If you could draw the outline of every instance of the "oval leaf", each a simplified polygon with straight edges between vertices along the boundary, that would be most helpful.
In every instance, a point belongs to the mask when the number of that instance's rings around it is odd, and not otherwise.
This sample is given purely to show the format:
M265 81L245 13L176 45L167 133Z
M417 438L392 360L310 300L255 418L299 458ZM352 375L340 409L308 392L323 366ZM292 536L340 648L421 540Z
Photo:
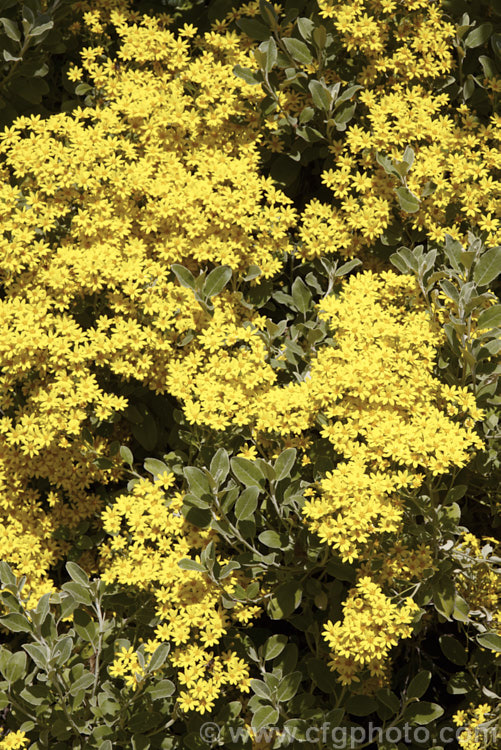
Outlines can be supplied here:
M483 311L479 316L477 324L478 329L489 329L496 328L501 326L501 303Z
M203 294L209 298L219 294L226 286L232 275L232 269L228 266L222 266L212 270L206 280L203 289Z
M284 478L289 476L296 459L297 452L295 448L288 448L282 452L275 462L274 468L276 481L279 481Z
M287 50L293 59L306 65L311 64L313 58L307 45L303 42L299 40L290 38L283 38L283 42Z
M248 459L241 457L236 457L231 459L231 469L238 480L247 486L253 486L260 487L264 484L265 478L260 468L254 463Z
M432 675L430 671L426 670L422 670L415 675L415 676L411 681L407 690L407 698L419 698L424 695L430 683Z
M501 247L495 247L483 253L476 265L473 274L475 283L480 286L488 285L492 281L501 273Z
M419 702L411 704L407 707L404 713L403 718L407 721L413 724L426 725L443 715L444 709L440 706L438 704L426 702Z
M256 510L257 509L259 493L259 488L255 486L250 486L244 490L235 503L235 514L238 520L242 520L251 518Z
M413 213L419 210L420 203L417 197L407 188L402 186L396 189L395 191L397 195L401 209L407 213Z

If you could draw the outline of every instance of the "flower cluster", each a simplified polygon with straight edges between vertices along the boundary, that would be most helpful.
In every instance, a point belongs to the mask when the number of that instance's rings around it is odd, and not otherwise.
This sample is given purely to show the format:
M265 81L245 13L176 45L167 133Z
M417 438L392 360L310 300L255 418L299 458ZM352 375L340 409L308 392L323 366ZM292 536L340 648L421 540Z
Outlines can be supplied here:
M103 513L103 527L112 539L101 547L103 580L108 583L117 582L123 586L131 586L151 592L156 601L156 614L160 620L155 632L157 643L169 641L180 646L173 661L180 671L178 678L185 691L179 698L184 710L195 709L203 713L225 685L236 685L245 690L247 670L231 651L218 658L207 649L218 645L232 621L245 623L260 612L259 606L241 604L226 612L221 604L222 591L205 573L180 567L179 563L194 554L194 561L200 563L200 553L211 541L217 542L215 531L198 529L187 521L181 512L184 496L172 488L175 476L164 473L156 481L142 480L135 484L130 494L121 495ZM128 685L134 686L143 673L138 667L136 655L128 652L118 658L113 667L115 676L124 675ZM234 572L225 579L225 591L231 594L236 584L245 580L240 572ZM210 662L218 667L205 678L204 664Z
M139 654L131 647L127 648L123 647L117 653L113 662L108 669L110 676L116 678L118 677L123 679L127 688L135 690L142 681L146 673L147 663L141 664Z
M207 34L201 55L192 56L189 39L167 31L159 19L148 18L131 25L117 12L111 13L122 44L115 64L100 48L85 48L81 72L98 93L98 106L49 117L20 117L1 134L0 241L0 277L4 292L0 305L2 371L0 375L0 451L1 515L0 554L28 577L40 596L49 587L44 575L69 549L56 537L63 527L71 533L83 519L95 519L101 501L90 489L97 483L103 486L119 477L118 462L106 469L98 467L117 431L98 431L127 406L122 383L135 379L155 391L163 393L184 340L209 326L212 317L196 300L192 290L180 286L171 273L171 263L182 263L196 275L222 263L230 266L237 280L255 263L267 277L279 270L294 215L289 200L258 172L258 133L246 108L250 87L232 75L233 63L245 61L217 35ZM82 430L93 425L90 443L82 438Z
M440 339L420 301L414 280L388 272L378 275L368 272L350 278L340 295L326 297L321 304L320 319L328 320L337 345L320 347L303 382L279 385L259 333L259 322L240 329L240 335L216 318L209 336L200 336L197 357L183 359L176 371L186 373L174 393L184 402L188 419L220 430L230 424L252 426L257 443L269 437L291 438L296 435L308 437L316 428L332 445L342 461L320 482L319 491L305 505L303 511L311 528L349 560L357 558L359 549L373 534L399 531L403 508L398 490L420 487L425 472L438 475L467 462L471 449L483 446L474 429L474 421L483 417L467 389L455 389L442 385L431 373ZM451 419L448 408L459 418Z
M333 653L329 666L338 672L342 685L360 681L359 673L366 669L371 677L384 677L385 661L390 650L401 639L410 637L412 630L411 623L419 608L411 599L407 599L399 606L386 596L379 585L367 577L363 577L351 591L343 606L343 620L334 623L328 622L324 629L324 637Z
M488 728L482 726L486 720L492 715L492 708L489 704L485 703L476 706L472 702L467 710L461 710L456 713L453 718L455 724L463 729L458 739L459 746L464 750L481 750L491 745L489 738L489 732ZM494 727L494 731L491 735L495 744L496 741L496 731Z
M21 750L27 747L29 740L23 731L14 731L7 734L0 738L0 750Z
M210 712L214 705L215 700L227 686L233 686L241 692L250 692L249 669L248 665L232 651L223 652L219 655L215 655L212 651L207 651L196 645L191 645L175 651L172 657L172 664L178 668L178 678L181 688L178 700L178 704L182 711L195 710L200 713Z
M492 625L501 636L501 574L490 559L493 552L499 545L499 541L493 538L478 539L474 534L467 532L462 537L456 546L455 551L463 562L464 571L458 577L459 592L468 603L471 610L489 610L492 614ZM495 654L499 657L500 653Z

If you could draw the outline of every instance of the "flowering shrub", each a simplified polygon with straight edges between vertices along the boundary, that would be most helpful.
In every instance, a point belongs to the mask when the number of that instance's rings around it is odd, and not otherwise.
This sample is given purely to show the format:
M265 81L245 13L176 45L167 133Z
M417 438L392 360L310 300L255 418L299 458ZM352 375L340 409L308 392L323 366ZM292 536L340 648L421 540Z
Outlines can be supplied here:
M439 2L382 0L322 2L300 13L263 2L239 6L205 33L164 13L142 17L120 4L83 8L89 43L67 73L85 102L48 118L26 112L0 134L1 285L0 549L1 555L0 748L142 748L263 747L258 732L273 727L265 747L308 747L307 722L349 728L377 722L386 728L454 723L467 727L458 744L477 750L475 731L500 721L496 681L501 650L498 459L499 366L501 310L495 291L500 268L495 79L474 111L448 78L458 74L457 51L498 44L493 25L484 30ZM200 733L207 716L222 729L207 742ZM235 745L232 729L246 730Z

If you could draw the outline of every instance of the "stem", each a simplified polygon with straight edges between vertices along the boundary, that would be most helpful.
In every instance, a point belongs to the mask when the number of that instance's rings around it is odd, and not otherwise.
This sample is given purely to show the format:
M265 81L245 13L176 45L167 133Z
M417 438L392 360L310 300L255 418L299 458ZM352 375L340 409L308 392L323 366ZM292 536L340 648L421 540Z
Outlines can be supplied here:
M103 637L105 621L103 615L100 605L99 596L95 600L95 610L98 617L99 625L99 632L97 648L95 652L94 675L94 683L91 697L94 698L97 690L99 677L100 661L100 657L102 649Z
M25 39L24 43L19 52L20 59L16 60L5 77L0 83L0 88L4 88L9 81L12 77L15 71L19 65L19 63L23 61L23 56L27 50L31 41L31 37L28 35Z
M59 680L59 675L55 672L55 679L53 683L60 700L61 709L62 708L67 720L72 727L76 733L78 742L78 747L81 748L82 747L81 740L81 734L80 730L74 721L71 715L68 710L63 692L62 693L61 686ZM68 689L64 686L66 691Z

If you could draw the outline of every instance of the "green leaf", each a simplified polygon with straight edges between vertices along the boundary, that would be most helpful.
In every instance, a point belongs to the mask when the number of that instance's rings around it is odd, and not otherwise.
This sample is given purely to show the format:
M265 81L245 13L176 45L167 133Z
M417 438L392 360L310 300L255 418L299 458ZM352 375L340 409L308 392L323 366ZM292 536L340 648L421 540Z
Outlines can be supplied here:
M380 703L391 711L391 715L395 715L400 709L400 699L392 691L387 688L384 688L377 691L376 696L377 699Z
M80 691L84 691L88 689L94 682L95 678L93 674L87 671L80 677L76 681L71 683L70 690L71 695L76 696Z
M4 627L13 632L21 632L32 633L32 626L26 617L20 614L12 613L0 618L0 625Z
M313 58L307 45L303 42L299 40L291 38L283 38L282 40L287 50L293 59L303 64L310 65L313 59Z
M72 580L79 584L83 586L89 586L89 579L86 573L80 566L73 562L67 562L66 565L66 569Z
M308 85L314 104L320 109L326 112L330 110L333 101L331 92L326 85L319 81L315 80L311 80Z
M403 154L402 161L410 168L414 162L415 154L413 150L410 146L406 146L406 147Z
M179 560L177 564L180 569L191 571L206 572L205 567L201 563L191 559L192 558L184 558Z
M231 572L237 569L240 569L240 563L232 560L223 566L218 577L221 581L232 573ZM259 590L259 583L258 588Z
M347 581L352 584L354 584L356 575L353 566L347 563L344 563L339 560L332 559L326 564L326 569L329 574L338 580L343 581Z
M49 612L50 606L50 600L51 594L46 592L39 600L37 604L36 610L36 614L40 616L40 623L43 623L45 619Z
M209 274L204 284L203 291L204 296L210 298L219 294L225 287L231 278L232 276L232 269L228 266L222 266L212 270Z
M261 62L256 56L259 65L269 73L277 62L277 48L275 40L271 37L259 45L258 51L262 54L262 58Z
M479 316L477 324L477 329L491 329L496 328L501 326L501 304L492 306L488 309L483 311Z
M403 274L408 274L413 272L406 260L401 254L402 253L398 252L390 255L389 261Z
M257 20L250 18L242 18L237 20L237 26L252 39L255 39L259 41L266 41L270 36L270 29Z
M493 27L491 23L484 23L470 32L465 39L464 43L467 48L474 48L485 44L491 35L493 30Z
M329 694L335 692L336 688L338 684L335 675L323 660L318 658L312 658L307 661L307 665L308 673L314 684L322 691Z
M0 579L4 585L17 585L17 579L8 563L5 561L0 561Z
M224 482L230 470L230 465L228 452L224 448L220 448L213 457L210 466L210 472L215 481L220 484Z
M124 462L131 466L133 465L133 455L131 450L126 446L122 445L119 451L120 455Z
M404 720L414 724L423 725L428 724L443 715L444 709L437 704L428 702L417 702L408 706L405 710L403 717Z
M448 660L457 665L465 665L468 659L468 655L462 644L452 635L441 635L439 640L442 651Z
M17 62L22 60L23 58L21 57L12 55L8 50L4 49L2 52L5 61L10 62Z
M276 531L270 530L265 530L259 534L258 538L262 543L271 548L275 548L279 549L282 547L282 543L280 535Z
M484 252L475 266L473 276L475 283L480 286L484 286L487 285L501 274L501 247L495 247Z
M78 96L83 96L93 89L92 88L92 87L87 84L83 83L79 83L75 88L75 94Z
M28 654L37 666L42 670L46 670L48 667L48 655L47 650L36 644L24 644L22 647Z
M336 100L336 106L338 106L342 103L349 101L354 95L356 93L363 88L361 85L354 85L347 88Z
M341 109L336 111L334 118L335 123L338 130L343 131L345 130L345 126L352 118L354 114L356 107L356 103L351 105L342 107Z
M183 266L179 264L172 264L171 269L182 286L194 290L196 282L194 277L192 273L188 269Z
M206 510L210 508L210 503L205 499L200 498L188 492L183 499L183 506L187 508L193 507L202 509Z
M301 602L302 596L302 589L300 583L296 581L289 581L279 586L273 594L268 603L268 613L273 620L288 618Z
M11 654L9 658L3 666L2 672L6 680L11 684L22 678L26 674L27 660L26 653L19 651Z
M24 700L32 705L41 705L45 701L50 702L51 695L49 688L45 685L29 685L20 692L20 697Z
M454 619L463 622L469 622L469 607L468 602L456 593L454 604L454 609L452 615Z
M73 647L73 639L69 636L62 636L57 642L55 653L57 657L57 664L60 666L65 665L71 655Z
M290 674L285 676L279 683L276 694L278 702L284 702L292 699L296 694L302 679L302 674L298 670Z
M162 461L154 458L147 458L144 462L144 469L155 477L164 474L170 473L169 467Z
M313 31L312 35L312 39L314 43L318 50L322 51L325 47L327 39L327 32L325 26L319 24Z
M208 477L206 475L202 470L196 467L190 466L184 468L184 475L188 481L191 493L196 497L201 498L207 497L212 498L212 492Z
M165 679L153 684L148 687L146 691L150 696L154 700L159 700L164 699L170 697L174 694L175 690L175 685L171 680Z
M260 83L260 80L256 77L256 73L251 69L237 65L233 67L233 74L238 77L245 81L248 85L256 85Z
M188 522L199 528L205 528L210 525L212 518L211 513L208 507L209 506L199 507L188 504L183 504L182 509L182 513Z
M273 161L270 172L273 179L285 186L291 185L298 177L301 167L299 162L294 161L289 157L285 155L281 155ZM307 110L312 108L304 108Z
M66 583L62 585L62 590L70 594L74 598L76 602L89 606L91 605L92 601L90 594L86 587L73 581L72 582Z
M148 664L148 671L152 672L160 668L165 662L169 653L170 649L170 643L161 643L152 655L150 660Z
M264 0L260 0L259 4L260 10L261 15L271 28L274 29L278 26L278 18L275 10L273 4Z
M299 117L299 123L302 125L308 122L313 118L315 114L315 110L311 107L304 107ZM292 164L294 163L290 160L288 160Z
M494 60L487 56L481 55L478 59L482 66L483 72L485 77L489 79L496 77L497 73L497 67Z
M302 37L307 41L311 40L312 33L315 28L315 24L311 19L304 17L299 17L296 22L297 28Z
M480 646L491 650L497 652L501 652L501 636L495 633L483 633L478 635L477 636L477 640Z
M369 696L361 695L353 695L346 701L346 711L351 714L357 716L366 716L375 711L377 707L377 703L375 699Z
M449 620L454 610L455 592L455 588L454 581L450 578L444 576L437 581L433 586L433 601L436 609Z
M340 266L340 267L336 269L335 274L337 277L341 277L351 272L355 268L362 265L362 261L358 259L353 259L348 261Z
M269 688L264 681L257 679L250 679L250 686L254 693L258 696L267 700L271 699L271 692Z
M11 20L7 18L3 17L0 18L0 22L3 26L6 35L12 40L18 42L21 40L21 33L17 25Z
M29 37L37 37L52 29L54 25L53 21L48 21L32 28L29 32Z
M257 278L261 275L261 270L258 265L251 264L248 268L246 275L243 278L244 281L250 281Z
M275 726L279 716L279 711L271 706L261 706L253 716L251 722L252 729L256 732L266 726Z
M407 213L413 213L418 211L420 206L419 199L407 188L403 186L395 189L395 192L399 201L400 206L403 211Z
M248 519L252 517L257 508L259 493L259 488L255 486L250 486L243 491L235 503L235 515L238 520Z
M423 697L430 683L432 675L430 671L426 670L422 670L416 674L409 684L407 691L407 699Z
M94 647L97 645L98 637L98 628L97 623L95 623L87 612L82 609L76 609L73 615L73 625L78 635L84 640L92 643Z
M309 309L312 299L312 294L299 275L295 280L292 286L292 297L295 305L299 311L305 315Z
M289 476L296 459L297 452L295 448L288 448L281 453L276 460L274 465L275 475L275 480L279 481Z
M235 457L231 459L231 468L234 475L239 481L247 486L255 486L261 488L264 484L265 478L260 468L254 463L248 459L241 457Z
M266 661L273 659L280 655L287 644L288 640L287 636L282 634L276 634L269 637L266 641L263 647L263 656Z

